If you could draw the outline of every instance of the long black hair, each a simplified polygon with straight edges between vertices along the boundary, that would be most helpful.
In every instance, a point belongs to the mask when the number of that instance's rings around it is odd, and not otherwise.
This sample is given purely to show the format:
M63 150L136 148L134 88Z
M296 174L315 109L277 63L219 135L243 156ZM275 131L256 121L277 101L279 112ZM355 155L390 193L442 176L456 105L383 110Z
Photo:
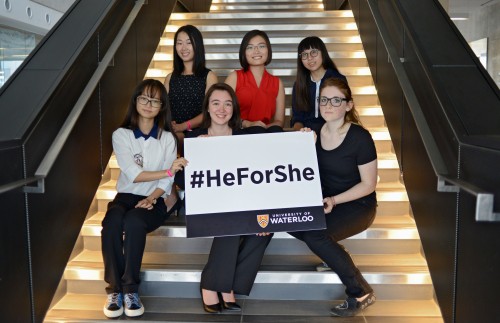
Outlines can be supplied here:
M174 57L173 63L174 66L173 75L180 75L184 70L184 64L182 60L178 54L176 48L177 39L180 32L185 32L188 36L191 42L193 49L194 53L193 64L193 72L195 76L203 76L206 71L205 50L204 46L203 37L201 33L195 26L191 25L184 25L178 29L174 36L174 47L173 51Z
M304 65L300 56L303 51L311 49L315 49L319 50L322 56L322 64L323 68L338 71L337 67L329 55L325 44L319 37L311 36L303 39L298 45L297 66L297 71L295 85L295 92L296 96L297 110L308 112L313 104L310 102L310 96L308 82L310 76L310 72Z
M154 120L159 129L172 133L177 144L177 138L172 128L170 106L167 92L164 86L160 81L153 79L145 79L138 84L134 90L130 100L128 109L125 117L120 127L133 130L138 129L138 121L139 115L137 111L137 97L141 95L145 95L151 98L155 97L159 92L161 104L160 110ZM158 131L158 139L161 135L162 131Z

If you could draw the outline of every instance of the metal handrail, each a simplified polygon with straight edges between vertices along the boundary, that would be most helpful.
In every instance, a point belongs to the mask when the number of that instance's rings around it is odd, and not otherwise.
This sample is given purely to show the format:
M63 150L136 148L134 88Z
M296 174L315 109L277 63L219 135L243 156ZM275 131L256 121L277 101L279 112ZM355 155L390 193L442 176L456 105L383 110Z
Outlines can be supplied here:
M37 186L24 186L24 192L29 193L44 193L45 189L44 187L45 179L48 175L78 119L89 99L97 86L105 71L112 61L115 54L137 16L141 8L144 4L146 0L137 0L134 6L117 35L99 64L69 115L46 154L36 171L34 177L27 179L29 183L37 181Z
M423 114L422 110L402 63L405 59L398 56L396 48L390 39L389 34L375 0L366 0L369 6L392 65L399 81L418 130L422 138L424 146L429 157L434 171L438 179L437 192L458 192L462 190L476 197L476 211L475 215L476 221L480 221L493 222L500 221L500 213L493 212L494 194L483 190L464 180L451 178L445 163ZM450 183L453 185L446 185Z

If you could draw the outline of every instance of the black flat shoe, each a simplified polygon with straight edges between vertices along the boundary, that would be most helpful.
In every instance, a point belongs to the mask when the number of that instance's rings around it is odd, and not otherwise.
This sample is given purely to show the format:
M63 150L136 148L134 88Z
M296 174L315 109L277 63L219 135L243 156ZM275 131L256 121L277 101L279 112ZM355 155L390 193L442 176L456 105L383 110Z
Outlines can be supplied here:
M204 311L208 313L215 314L217 314L221 312L221 305L222 304L218 303L212 305L206 305L203 299L203 296L201 286L200 289L200 293Z
M222 304L222 309L228 311L232 311L237 312L241 311L241 307L235 302L226 302L223 300L222 293L218 292L218 296L221 304Z

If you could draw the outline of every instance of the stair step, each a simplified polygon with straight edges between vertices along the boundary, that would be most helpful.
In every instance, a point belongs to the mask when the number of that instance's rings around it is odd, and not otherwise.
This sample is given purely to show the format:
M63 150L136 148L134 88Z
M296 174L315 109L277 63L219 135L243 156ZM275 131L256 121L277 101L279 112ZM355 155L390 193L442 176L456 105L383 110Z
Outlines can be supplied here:
M256 279L254 288L249 298L289 299L291 291L302 290L301 294L294 297L306 300L315 299L334 299L343 295L344 287L334 272L316 272L314 268L320 262L316 256L281 256L266 255ZM425 261L419 253L410 255L355 255L353 258L366 279L376 290L379 299L389 299L394 298L394 293L399 292L403 289L409 289L405 299L432 299L432 285ZM207 260L207 255L203 254L183 255L175 255L163 253L145 253L141 273L141 294L148 296L160 296L197 297L199 281L202 269ZM83 293L104 293L104 272L101 253L97 251L84 251L69 263L64 274L67 284L68 293L79 291ZM304 288L311 288L316 291L304 293ZM182 284L182 291L178 290Z
M259 300L239 298L238 302L242 307L242 312L237 314L210 315L204 312L199 298L156 297L148 296L140 296L146 310L142 317L133 321L140 322L154 321L159 322L212 322L216 321L233 322L273 322L277 323L304 322L316 323L331 322L332 318L329 313L331 307L342 300L309 301L299 300ZM381 322L432 323L441 323L440 312L434 301L430 300L377 300L375 304L364 310L362 316L373 318L382 318ZM48 313L44 323L75 322L95 322L108 321L101 311L106 298L101 294L68 294ZM125 320L125 315L120 318Z
M312 12L303 12L299 13L295 12L285 12L263 13L245 12L223 13L212 13L214 12L206 13L202 12L180 13L172 13L170 17L169 23L182 25L193 20L197 20L198 19L204 21L203 24L211 24L211 21L216 21L230 19L237 19L241 20L248 19L252 21L258 19L266 18L268 22L271 17L273 21L278 20L288 20L296 18L302 19L303 18L314 18L315 20L321 18L333 19L340 18L353 18L353 13L349 10L330 10L332 11ZM199 23L196 25L200 25L203 23Z

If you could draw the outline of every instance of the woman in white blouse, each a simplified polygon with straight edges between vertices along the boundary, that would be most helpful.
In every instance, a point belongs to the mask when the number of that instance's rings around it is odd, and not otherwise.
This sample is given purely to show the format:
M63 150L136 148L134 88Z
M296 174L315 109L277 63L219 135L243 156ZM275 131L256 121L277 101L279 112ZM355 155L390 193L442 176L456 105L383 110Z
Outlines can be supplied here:
M105 280L108 284L106 291L108 296L104 309L105 316L112 318L121 316L123 312L130 318L144 314L144 307L141 302L138 293L140 281L140 270L146 239L146 234L158 228L168 216L164 199L171 191L174 174L187 164L183 158L177 159L177 140L172 131L167 93L162 83L155 80L149 79L141 82L136 88L131 98L127 114L121 126L112 135L113 148L121 171L117 183L117 194L113 201L108 204L108 209L102 223L102 251L105 268Z

